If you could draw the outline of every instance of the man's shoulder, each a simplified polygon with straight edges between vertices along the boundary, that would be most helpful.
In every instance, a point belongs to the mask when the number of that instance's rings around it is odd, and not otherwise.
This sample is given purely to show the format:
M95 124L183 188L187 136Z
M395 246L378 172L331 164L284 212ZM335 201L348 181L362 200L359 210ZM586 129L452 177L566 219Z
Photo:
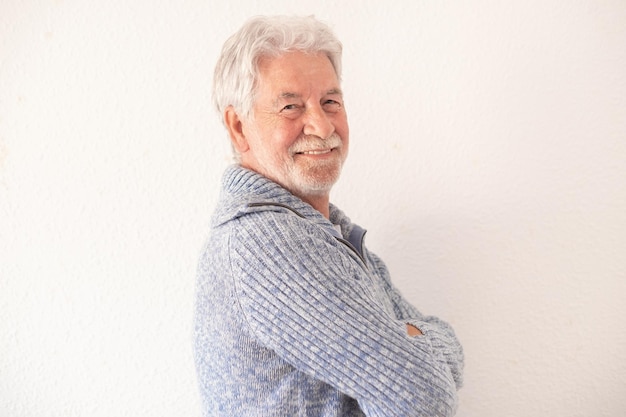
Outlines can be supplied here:
M259 242L269 238L273 241L287 239L292 240L300 240L304 238L321 237L328 235L328 226L321 221L304 216L297 211L289 207L278 204L267 205L265 202L263 206L252 207L244 214L232 220L228 226L231 229L232 235L235 239L240 238L248 239L253 238Z

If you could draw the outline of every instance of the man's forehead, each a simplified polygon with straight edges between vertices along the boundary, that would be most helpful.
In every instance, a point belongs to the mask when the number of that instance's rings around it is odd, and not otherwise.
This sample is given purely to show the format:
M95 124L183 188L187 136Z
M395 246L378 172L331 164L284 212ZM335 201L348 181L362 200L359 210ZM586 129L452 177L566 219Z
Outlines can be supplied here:
M285 81L296 81L308 76L329 77L335 78L335 82L337 82L337 75L334 69L332 62L329 57L322 53L309 53L297 51L283 53L277 56L261 56L257 62L257 67L258 71L257 75L260 80L271 80L281 79Z

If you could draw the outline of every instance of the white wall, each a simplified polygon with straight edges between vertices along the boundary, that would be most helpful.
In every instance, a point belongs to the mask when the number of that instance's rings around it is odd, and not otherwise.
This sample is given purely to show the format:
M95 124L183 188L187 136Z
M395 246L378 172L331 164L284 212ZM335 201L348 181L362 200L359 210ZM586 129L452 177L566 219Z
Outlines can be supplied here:
M623 0L483 1L320 1L305 5L290 1L149 1L2 1L0 8L0 416L199 416L199 403L191 354L191 329L195 266L229 152L222 128L210 105L211 72L222 41L252 14L314 14L331 24L345 44L344 76L351 126L352 154L332 199L368 230L368 244L386 260L399 287L422 310L451 320L464 344L467 360L459 417L618 416L626 414L626 302L626 4Z

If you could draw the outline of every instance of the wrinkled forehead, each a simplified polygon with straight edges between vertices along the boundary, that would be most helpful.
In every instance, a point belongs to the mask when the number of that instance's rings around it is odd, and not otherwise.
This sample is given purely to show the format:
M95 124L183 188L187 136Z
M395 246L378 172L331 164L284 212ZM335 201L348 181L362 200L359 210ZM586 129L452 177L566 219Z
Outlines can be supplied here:
M340 90L340 84L336 73L331 61L325 53L311 53L296 51L282 54L277 56L267 56L262 58L258 64L257 85L264 84L281 89L288 88L283 93L293 92L288 86L301 86L309 84L317 88Z
M322 51L292 50L287 51L275 54L262 54L255 60L254 67L256 78L258 78L269 68L273 68L275 70L280 67L292 65L294 61L306 60L322 62L329 65L329 69L331 67L335 76L339 81L339 76L331 58L326 52ZM277 61L281 63L277 65L272 65Z

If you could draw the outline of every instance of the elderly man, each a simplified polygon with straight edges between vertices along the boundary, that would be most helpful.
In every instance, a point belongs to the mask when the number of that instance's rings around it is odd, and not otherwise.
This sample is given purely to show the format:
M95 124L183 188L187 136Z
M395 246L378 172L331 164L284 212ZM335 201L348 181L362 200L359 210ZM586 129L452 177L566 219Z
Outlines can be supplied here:
M463 366L462 349L449 325L435 317L425 316L407 302L393 286L384 263L363 245L364 230L351 222L345 214L329 202L329 190L338 179L349 149L349 131L340 80L342 46L327 26L311 17L258 17L248 22L226 42L214 74L214 98L239 162L225 170L221 196L212 220L212 232L199 262L195 326L195 358L205 416L449 416L455 413Z

